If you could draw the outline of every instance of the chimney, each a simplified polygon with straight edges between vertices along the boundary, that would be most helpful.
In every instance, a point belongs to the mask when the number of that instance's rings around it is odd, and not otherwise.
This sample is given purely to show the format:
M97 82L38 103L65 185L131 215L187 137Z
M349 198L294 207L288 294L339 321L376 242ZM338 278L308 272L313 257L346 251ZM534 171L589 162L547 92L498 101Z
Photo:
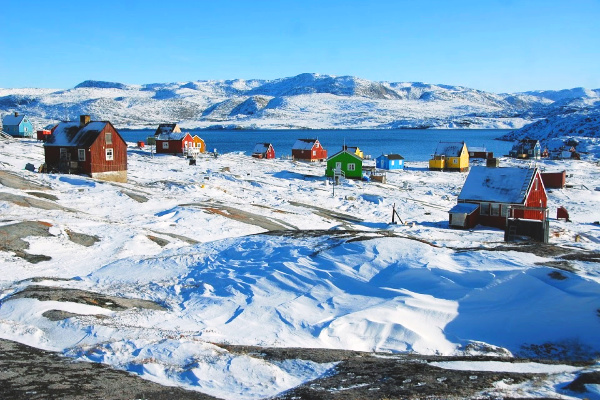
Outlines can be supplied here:
M86 125L90 122L90 115L80 115L80 127L82 127Z
M14 112L14 116L17 117L18 117L19 113L18 112Z

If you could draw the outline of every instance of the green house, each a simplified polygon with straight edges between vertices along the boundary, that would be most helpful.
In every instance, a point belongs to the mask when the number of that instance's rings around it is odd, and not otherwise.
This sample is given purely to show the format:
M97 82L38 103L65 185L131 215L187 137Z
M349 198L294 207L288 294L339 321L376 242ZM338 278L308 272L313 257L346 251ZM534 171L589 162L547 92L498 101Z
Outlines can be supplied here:
M335 176L335 171L341 171L341 175L350 179L362 179L362 158L357 155L346 150L342 150L327 159L327 163L326 176L331 177Z

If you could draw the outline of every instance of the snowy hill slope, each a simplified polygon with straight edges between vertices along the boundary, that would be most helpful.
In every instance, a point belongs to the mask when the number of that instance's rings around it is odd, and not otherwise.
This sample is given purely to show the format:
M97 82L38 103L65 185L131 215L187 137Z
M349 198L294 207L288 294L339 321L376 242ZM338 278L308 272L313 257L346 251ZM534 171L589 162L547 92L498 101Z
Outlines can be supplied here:
M229 399L265 399L316 378L334 368L331 362L262 360L251 353L229 352L223 345L348 349L400 353L475 356L523 356L537 359L594 360L586 369L597 371L600 348L598 337L600 298L599 249L600 192L589 188L600 187L600 166L590 161L541 160L539 166L549 171L568 169L571 188L553 190L547 195L551 211L562 205L569 209L571 221L550 219L550 244L530 246L503 242L503 231L479 226L471 230L449 230L448 216L467 174L428 171L425 162L414 162L408 170L389 172L387 184L345 181L333 190L323 175L324 166L283 160L257 160L241 154L200 157L192 167L184 157L150 154L150 150L128 147L128 182L116 185L82 176L32 173L23 169L24 163L40 164L44 158L42 144L26 139L0 143L0 208L2 212L0 260L4 267L0 281L0 337L65 354L74 359L105 363L166 385L175 385ZM575 378L572 372L539 377L531 389L519 387L519 396L532 397L543 388L546 397L557 397L563 384ZM390 225L391 204L408 224ZM501 164L526 167L529 162L502 158ZM74 298L66 295L75 291L84 295Z
M596 104L599 100L598 90L576 89L557 91L541 91L511 94L495 94L458 86L438 85L421 83L375 82L348 76L335 76L305 73L294 77L271 80L246 80L200 81L130 85L116 82L86 81L66 90L35 89L0 89L0 116L15 111L27 114L34 123L40 127L62 120L74 120L81 114L89 114L96 120L109 120L119 128L154 128L158 123L179 122L183 128L232 127L253 129L260 128L300 128L325 129L370 128L375 129L404 128L517 128L547 116L563 114L565 107L579 108Z

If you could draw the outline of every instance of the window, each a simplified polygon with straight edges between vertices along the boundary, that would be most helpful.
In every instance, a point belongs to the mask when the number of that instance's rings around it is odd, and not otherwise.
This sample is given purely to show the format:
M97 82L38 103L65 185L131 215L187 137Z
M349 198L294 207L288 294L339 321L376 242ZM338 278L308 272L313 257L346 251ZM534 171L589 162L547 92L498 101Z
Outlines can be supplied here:
M340 162L336 162L335 167L336 170L341 170L342 163Z
M167 141L163 141L162 146L163 149L168 149L169 147L169 143Z
M106 160L109 161L113 160L113 148L106 148Z
M85 149L78 149L78 160L81 161L85 161Z
M480 204L480 215L485 216L489 215L489 208L490 204L488 203L483 202L481 203Z
M508 217L508 205L504 204L502 205L501 206L501 211L500 215L503 217Z
M491 203L490 206L490 215L493 216L499 216L500 214L500 205L496 203Z
M348 166L348 171L355 171L355 163L349 163Z
M316 157L316 151L315 150L312 152L314 157L315 155Z
M105 140L106 144L112 144L112 132L106 132L105 135Z
M394 166L395 164L395 160L391 160L390 162L390 166Z
M62 160L66 160L67 158L67 149L65 148L60 148L59 152L60 154L60 159Z
M457 164L458 163L458 159L456 158L453 159L453 164Z

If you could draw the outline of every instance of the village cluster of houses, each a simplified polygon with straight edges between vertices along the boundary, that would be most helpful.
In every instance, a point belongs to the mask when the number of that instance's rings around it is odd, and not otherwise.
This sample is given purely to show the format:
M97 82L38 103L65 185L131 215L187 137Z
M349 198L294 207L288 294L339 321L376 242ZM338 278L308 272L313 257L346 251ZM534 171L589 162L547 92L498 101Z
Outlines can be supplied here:
M566 171L555 173L542 173L536 168L521 168L515 167L497 168L497 159L484 148L474 147L468 149L464 142L440 142L429 162L429 170L469 172L456 204L449 212L449 226L455 228L470 229L479 224L504 229L507 240L514 236L525 235L543 242L548 242L548 230L547 187L560 188L565 186ZM37 131L37 138L44 141L45 162L42 172L85 174L98 179L125 182L127 178L127 144L109 121L92 121L88 115L81 115L79 121L60 122L50 130ZM292 148L292 158L299 161L316 162L326 162L325 176L336 179L365 179L365 174L372 179L385 183L385 174L377 170L393 170L404 169L404 158L398 154L382 154L372 162L359 148L344 145L340 151L328 157L327 151L317 139L297 139ZM176 123L160 124L153 137L157 153L183 155L191 158L206 151L206 143L199 137L182 131ZM3 130L12 137L33 137L33 126L26 117L15 112L3 118ZM523 140L514 146L509 155L518 158L540 158L542 154L539 141ZM275 149L271 143L257 143L251 156L258 159L275 159ZM469 160L474 158L487 159L486 166L469 167Z

